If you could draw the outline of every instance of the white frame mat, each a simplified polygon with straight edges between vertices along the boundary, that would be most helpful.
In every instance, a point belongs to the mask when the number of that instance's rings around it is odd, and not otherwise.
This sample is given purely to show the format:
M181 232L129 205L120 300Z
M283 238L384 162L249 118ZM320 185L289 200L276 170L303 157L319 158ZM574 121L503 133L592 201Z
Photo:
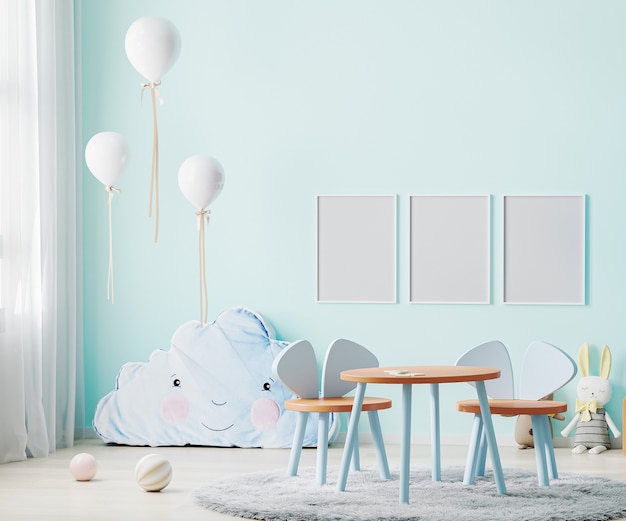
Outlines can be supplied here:
M318 195L317 200L317 302L330 302L365 303L371 302L392 303L397 302L397 268L397 195Z
M410 303L462 304L490 304L491 297L491 195L410 195Z
M582 305L586 304L586 195L506 195L503 200L504 266L503 303L526 304L559 304Z

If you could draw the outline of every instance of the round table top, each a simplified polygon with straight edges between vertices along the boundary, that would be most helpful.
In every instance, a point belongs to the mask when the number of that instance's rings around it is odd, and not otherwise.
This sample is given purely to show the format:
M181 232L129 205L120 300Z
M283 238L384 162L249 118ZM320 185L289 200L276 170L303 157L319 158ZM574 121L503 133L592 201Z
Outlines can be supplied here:
M392 366L388 367L382 367L355 369L342 371L340 375L341 379L346 381L366 383L401 384L426 384L481 381L495 379L500 377L500 370L495 368L468 366Z

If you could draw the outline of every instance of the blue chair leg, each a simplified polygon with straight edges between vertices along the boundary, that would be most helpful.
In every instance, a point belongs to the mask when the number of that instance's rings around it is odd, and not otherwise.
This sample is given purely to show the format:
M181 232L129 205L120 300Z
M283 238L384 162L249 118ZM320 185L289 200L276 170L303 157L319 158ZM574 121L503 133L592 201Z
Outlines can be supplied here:
M329 412L320 412L318 422L317 454L316 471L316 483L323 486L326 482L328 446L328 436L329 416Z
M545 425L542 419L542 415L532 415L531 417L533 433L538 480L539 486L549 486L549 482L547 462L546 445L547 441L546 438Z
M547 461L549 478L552 479L558 479L558 474L556 462L552 437L550 426L550 418L546 415L544 415L543 418L545 438L546 438L546 457Z
M378 466L381 479L391 479L391 477L382 434L379 417L377 411L368 411L368 417L374 445L376 452Z
M309 412L297 412L296 427L292 444L287 474L290 476L296 476L299 464L305 432Z
M548 441L548 445L546 451L547 456L549 479L559 479L555 456L554 453L553 442L551 436Z
M463 482L464 484L469 485L473 484L476 475L476 471L479 453L480 440L482 436L482 419L480 414L476 414L474 417L473 427L469 445Z

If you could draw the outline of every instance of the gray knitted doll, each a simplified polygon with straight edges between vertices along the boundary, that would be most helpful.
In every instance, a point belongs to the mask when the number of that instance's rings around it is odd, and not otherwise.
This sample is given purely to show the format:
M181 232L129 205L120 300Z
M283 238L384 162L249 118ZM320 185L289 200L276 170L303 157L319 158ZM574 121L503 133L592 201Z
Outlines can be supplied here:
M584 343L579 350L578 357L579 369L582 375L577 387L576 414L570 422L560 433L566 437L575 425L576 426L573 453L580 454L589 449L589 454L598 454L610 448L609 429L617 439L621 434L608 413L603 407L611 399L612 387L608 379L611 366L611 354L608 346L604 346L601 357L600 376L589 376L589 355L588 344Z

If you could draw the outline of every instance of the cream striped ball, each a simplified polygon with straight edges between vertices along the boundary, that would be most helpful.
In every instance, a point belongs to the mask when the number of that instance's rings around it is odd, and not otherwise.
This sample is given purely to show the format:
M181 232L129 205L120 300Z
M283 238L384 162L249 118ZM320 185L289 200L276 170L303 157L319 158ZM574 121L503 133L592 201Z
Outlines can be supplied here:
M152 492L156 492L165 488L170 482L172 478L172 470L171 463L158 454L149 454L140 459L135 468L135 478L138 484L147 491Z

